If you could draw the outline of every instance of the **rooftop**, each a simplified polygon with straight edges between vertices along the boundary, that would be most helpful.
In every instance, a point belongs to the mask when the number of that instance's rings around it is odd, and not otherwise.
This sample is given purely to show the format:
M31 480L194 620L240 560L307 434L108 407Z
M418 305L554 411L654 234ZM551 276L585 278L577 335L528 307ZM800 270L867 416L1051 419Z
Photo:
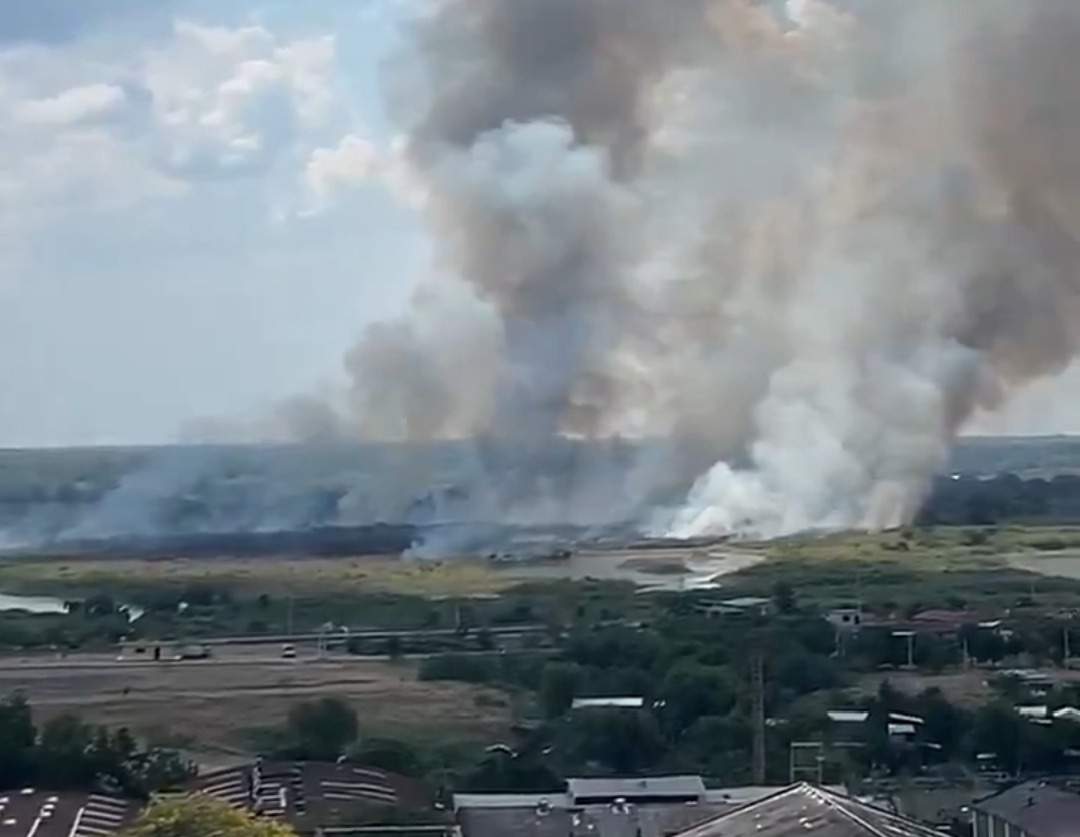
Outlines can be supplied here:
M584 800L609 800L624 799L629 801L645 798L652 799L671 798L680 800L685 798L702 799L705 794L704 784L700 776L664 776L643 778L607 778L571 779L567 780L567 789L570 797L575 803Z
M919 823L834 792L800 783L758 801L721 815L689 829L676 833L676 837L791 837L810 833L814 837L940 837L940 833Z
M264 761L258 763L258 772L254 763L233 766L201 775L184 788L189 793L200 792L243 807L252 807L265 814L290 818L312 809L333 812L357 806L385 806L426 807L428 800L422 790L412 782L380 770L348 764L312 762L276 762ZM258 775L256 799L251 798L256 785L256 771Z
M642 708L644 705L644 698L640 697L588 697L586 698L574 698L572 704L572 709L603 708Z
M603 779L571 780L577 791L593 795L575 799L570 790L546 794L454 794L454 806L464 837L666 837L776 792L773 787L747 787L705 790L698 776L639 779ZM642 795L643 780L646 794Z
M829 710L826 715L830 721L836 723L863 723L867 721L869 717L869 712L865 710Z
M736 608L755 608L768 606L772 603L772 599L761 597L746 596L721 601L719 604L729 607Z
M1080 819L1080 796L1053 786L1033 781L1019 784L976 802L972 807L977 811L991 815L1019 829L1032 837L1075 837Z

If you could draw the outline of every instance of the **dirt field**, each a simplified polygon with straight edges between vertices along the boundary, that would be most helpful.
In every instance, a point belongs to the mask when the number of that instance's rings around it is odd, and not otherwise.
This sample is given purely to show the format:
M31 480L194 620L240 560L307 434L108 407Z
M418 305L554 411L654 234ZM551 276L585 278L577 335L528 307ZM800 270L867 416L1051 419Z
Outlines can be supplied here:
M70 710L91 722L128 727L140 735L160 739L174 737L190 750L210 752L237 751L250 744L251 731L282 723L291 704L328 695L348 698L358 713L362 730L377 731L379 735L407 738L430 735L459 739L504 740L511 721L506 697L502 693L455 683L429 683L417 681L414 670L405 664L342 660L272 662L238 665L193 662L152 665L99 664L58 668L30 668L4 660L0 668L0 695L22 690L42 720Z

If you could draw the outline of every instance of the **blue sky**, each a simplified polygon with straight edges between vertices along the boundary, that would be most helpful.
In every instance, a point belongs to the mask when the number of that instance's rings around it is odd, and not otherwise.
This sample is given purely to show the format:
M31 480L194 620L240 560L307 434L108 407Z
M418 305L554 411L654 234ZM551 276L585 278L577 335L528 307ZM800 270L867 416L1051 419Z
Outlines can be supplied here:
M279 397L310 390L338 373L341 356L365 323L400 312L425 264L423 237L397 191L391 158L392 129L384 119L378 67L396 44L395 3L333 0L162 0L8 0L0 6L0 353L0 445L167 441L191 417L251 415Z
M394 130L385 117L379 66L394 50L406 0L2 0L0 15L0 445L167 442L191 418L253 416L280 398L317 389L339 373L342 355L367 323L401 313L428 263L427 244L394 161ZM1008 415L982 426L996 430L1080 430L1077 375L1022 398Z

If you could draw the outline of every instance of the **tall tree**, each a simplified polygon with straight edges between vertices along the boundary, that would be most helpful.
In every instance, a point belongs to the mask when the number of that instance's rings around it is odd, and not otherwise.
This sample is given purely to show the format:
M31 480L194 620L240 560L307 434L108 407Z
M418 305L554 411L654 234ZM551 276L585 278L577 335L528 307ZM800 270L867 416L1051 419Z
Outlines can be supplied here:
M299 757L323 760L334 759L342 755L357 740L359 728L356 712L347 701L337 697L327 697L295 705L288 713L287 732L289 746Z
M23 694L15 694L0 702L0 789L9 789L28 784L32 781L34 774L34 751L37 735L30 705Z

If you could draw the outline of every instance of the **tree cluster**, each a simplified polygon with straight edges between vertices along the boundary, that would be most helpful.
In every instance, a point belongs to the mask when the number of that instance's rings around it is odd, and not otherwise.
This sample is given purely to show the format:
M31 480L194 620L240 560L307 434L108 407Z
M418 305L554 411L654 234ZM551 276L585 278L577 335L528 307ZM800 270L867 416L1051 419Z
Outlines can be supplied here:
M112 731L105 727L89 725L74 715L60 715L37 727L32 708L24 696L16 694L0 702L0 789L42 786L57 790L102 788L142 798L155 791L175 787L193 775L193 767L172 751L155 748L142 748L125 727Z
M991 477L942 477L935 481L932 491L919 513L918 525L938 525L987 526L1008 522L1053 523L1074 522L1080 520L1080 474L1062 474L1049 478L1023 478L1010 472Z
M137 821L123 833L122 837L230 837L295 837L295 832L287 825L264 818L258 818L223 801L206 796L156 800L150 804Z
M864 771L883 771L895 775L920 773L927 765L951 763L975 767L981 763L1012 775L1065 774L1075 769L1076 758L1071 754L1080 748L1080 725L1072 721L1048 718L1037 721L1022 716L1014 709L1014 700L1021 696L1004 694L973 710L950 703L938 689L929 689L914 697L894 689L885 681L876 696L861 705L871 713L862 738L863 749L852 750ZM915 737L901 740L888 735L888 714L897 712L916 716L922 720ZM1051 708L1076 695L1055 695L1047 700Z

